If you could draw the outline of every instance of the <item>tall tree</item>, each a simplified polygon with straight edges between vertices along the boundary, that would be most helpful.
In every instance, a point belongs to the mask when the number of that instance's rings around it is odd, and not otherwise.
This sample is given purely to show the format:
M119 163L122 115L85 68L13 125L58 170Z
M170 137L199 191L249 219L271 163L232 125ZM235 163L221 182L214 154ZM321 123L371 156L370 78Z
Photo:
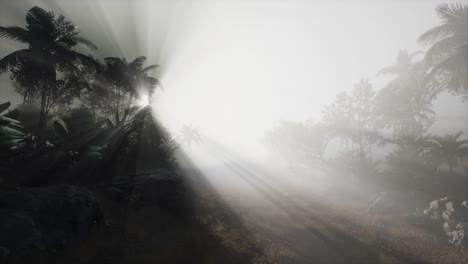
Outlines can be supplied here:
M440 87L437 82L425 82L426 68L422 62L412 62L412 56L408 55L407 51L400 51L397 56L397 63L394 64L381 70L381 73L391 74L395 76L384 88L379 91L377 98L378 111L384 120L387 127L393 129L393 139L400 137L423 137L428 128L431 126L434 120L435 113L431 110L432 102L440 91Z
M141 56L128 63L125 58L109 57L105 59L105 69L103 74L105 75L104 82L100 85L104 85L110 89L109 92L112 105L111 106L115 122L118 124L125 122L134 108L135 99L142 94L150 97L154 89L159 85L159 81L156 78L148 76L147 73L150 70L155 69L158 65L151 65L143 68L143 65L147 58L143 56Z
M343 143L347 141L357 145L359 154L363 159L368 152L370 155L372 145L376 142L379 137L380 122L375 110L375 91L367 79L361 79L354 87L354 88L349 94L345 92L339 94L334 102L325 108L324 113L324 120L329 129L331 138L340 138Z
M202 138L198 129L194 127L190 124L191 125L184 125L182 129L181 128L180 136L182 143L182 144L186 144L189 150L190 151L191 151L193 142L194 143L198 143L202 141Z
M48 112L58 99L68 89L76 83L76 76L80 74L80 66L89 62L88 57L71 49L74 45L83 44L93 48L97 48L91 42L79 36L75 26L62 15L57 17L53 12L50 12L38 7L33 7L28 12L26 16L26 28L14 26L6 27L0 27L0 36L12 39L29 45L28 48L16 51L6 56L0 60L0 74L12 69L12 78L18 81L20 85L25 85L24 96L31 96L32 92L37 91L40 98L40 120L39 124L40 128L44 128L46 124L46 117ZM57 75L67 75L69 81L57 81Z

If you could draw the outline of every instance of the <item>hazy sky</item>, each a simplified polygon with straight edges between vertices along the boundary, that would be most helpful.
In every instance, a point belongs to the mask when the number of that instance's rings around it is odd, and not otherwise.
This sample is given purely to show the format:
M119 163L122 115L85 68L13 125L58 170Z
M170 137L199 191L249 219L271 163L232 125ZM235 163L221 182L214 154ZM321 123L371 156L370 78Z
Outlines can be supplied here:
M0 25L24 25L25 12L34 5L60 13L71 19L84 35L96 43L100 48L96 55L103 56L124 56L130 59L140 55L146 55L151 63L160 64L160 69L156 73L164 84L165 91L157 94L154 103L160 119L171 129L177 131L183 124L191 123L204 133L235 144L250 145L263 135L264 130L272 126L275 121L283 119L304 121L310 118L319 120L322 107L331 102L338 91L348 90L362 78L369 78L376 88L381 88L388 78L375 76L380 69L394 62L398 51L403 48L412 51L426 49L417 44L416 40L421 33L439 23L434 8L443 1L308 1L304 0L264 1L257 0L243 1L110 1L27 1L3 0L0 12ZM460 120L458 116L468 114L468 104L459 104L457 100L443 96L435 108L444 118ZM7 74L0 79L2 101L11 97L12 93ZM16 42L0 40L0 58L19 47ZM466 129L468 125L466 121L450 122L458 125L457 129Z

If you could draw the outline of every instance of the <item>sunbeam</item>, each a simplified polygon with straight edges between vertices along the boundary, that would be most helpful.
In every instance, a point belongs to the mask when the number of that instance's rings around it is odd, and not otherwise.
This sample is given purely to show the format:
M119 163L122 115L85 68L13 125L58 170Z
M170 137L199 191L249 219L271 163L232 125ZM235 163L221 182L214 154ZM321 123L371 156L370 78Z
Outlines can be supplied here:
M468 4L450 0L406 1L202 0L82 0L2 0L0 10L0 263L230 263L305 263L389 263L468 263L468 119Z

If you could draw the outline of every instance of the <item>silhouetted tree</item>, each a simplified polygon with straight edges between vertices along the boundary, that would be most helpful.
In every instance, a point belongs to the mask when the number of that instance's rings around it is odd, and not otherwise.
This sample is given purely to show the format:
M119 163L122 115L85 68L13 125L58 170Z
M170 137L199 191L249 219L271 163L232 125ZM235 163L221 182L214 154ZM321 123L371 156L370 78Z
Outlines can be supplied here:
M433 44L426 53L425 60L428 66L431 66L432 68L429 78L441 81L445 86L449 90L466 95L468 87L468 33L467 29L468 25L468 3L447 3L437 7L436 11L443 23L427 31L419 37L418 42L425 44Z
M93 48L97 48L91 42L83 38L79 37L75 26L62 15L56 17L53 12L48 12L38 7L34 7L28 11L26 18L26 28L14 26L8 27L0 27L0 36L12 39L28 44L28 48L16 51L6 56L0 60L0 74L10 69L12 70L12 78L25 87L23 96L30 96L35 97L37 92L40 99L40 110L39 127L45 128L47 115L52 106L64 97L69 96L69 91L73 87L77 88L78 76L80 73L80 67L84 64L89 63L88 57L71 49L74 45L83 44ZM57 81L58 73L66 78Z
M381 73L395 74L395 78L388 83L384 88L379 91L377 98L377 110L382 117L386 127L392 129L394 138L410 136L411 137L423 137L428 128L433 124L435 113L431 110L432 102L440 91L439 86L434 82L425 82L424 79L426 75L426 69L421 62L413 63L411 60L412 56L408 55L407 51L400 51L397 56L397 62L392 66L382 69Z
M409 73L412 69L413 67L413 58L418 55L422 53L421 51L415 52L411 54L409 54L407 50L400 50L397 55L396 62L390 66L385 67L380 70L378 74L391 74L399 76L405 75Z
M184 125L182 129L181 128L180 136L182 143L182 144L186 144L190 151L192 148L192 144L201 142L202 140L199 130L195 128L190 124L191 125Z
M130 62L127 62L125 58L121 58L111 57L105 58L105 68L103 72L104 77L101 83L97 84L108 88L107 95L111 103L110 107L116 124L119 124L125 122L131 113L134 106L135 99L139 96L138 91L149 96L150 96L159 83L159 82L156 78L148 76L147 72L157 67L156 65L151 65L147 67L143 68L143 65L147 57L141 56Z

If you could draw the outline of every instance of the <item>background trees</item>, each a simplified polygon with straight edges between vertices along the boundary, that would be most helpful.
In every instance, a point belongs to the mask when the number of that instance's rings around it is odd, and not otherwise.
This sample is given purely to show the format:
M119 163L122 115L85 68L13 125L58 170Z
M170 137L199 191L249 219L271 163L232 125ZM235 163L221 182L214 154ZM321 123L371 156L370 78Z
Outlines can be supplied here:
M116 124L122 124L138 109L135 104L135 100L140 96L146 96L147 101L159 83L157 79L148 75L147 72L156 68L158 65L151 65L143 68L143 65L147 58L143 56L141 56L128 63L125 58L109 57L104 59L104 64L97 62L97 70L90 73L89 77L88 86L84 94L84 103L94 111L99 110L107 117L111 117Z
M283 121L278 123L275 129L267 133L265 139L265 143L268 148L273 151L290 166L294 167L310 169L316 167L317 161L321 161L323 157L325 149L328 143L328 137L326 133L325 128L322 124L316 123L304 124L296 122L287 121Z
M392 76L391 80L380 89L374 89L367 79L362 79L349 92L340 92L332 103L324 108L322 118L322 134L312 134L306 125L296 122L283 121L264 137L271 150L278 153L293 166L303 166L309 164L317 157L323 157L332 168L343 168L339 173L353 172L355 176L370 175L380 175L385 178L384 183L395 188L434 188L436 177L444 175L455 175L461 171L454 170L468 154L468 144L461 132L447 134L443 136L430 134L430 129L437 117L433 109L433 103L441 91L449 91L466 96L468 73L467 68L468 56L468 4L444 4L435 9L442 21L440 25L429 30L420 36L419 43L431 45L426 53L419 51L412 54L405 50L399 51L393 64L381 69L379 73ZM326 147L337 141L341 143L341 148L329 150L327 156L323 156ZM377 147L385 146L378 156L372 150L373 146ZM374 181L381 177L374 177L367 180ZM418 54L425 54L419 61ZM443 172L445 165L449 173ZM314 144L319 142L328 142L325 144Z
M397 61L393 66L382 68L381 73L391 74L395 76L384 88L380 90L377 98L378 104L378 110L385 122L385 126L392 129L392 134L394 139L399 137L416 136L422 137L429 127L433 124L435 113L431 110L432 102L436 97L440 89L434 82L426 82L425 80L427 71L423 63L419 62L413 63L411 59L414 55L408 55L407 51L403 50L397 54Z
M354 152L357 145L357 154L363 158L372 153L372 145L376 143L378 139L378 132L381 125L376 110L374 101L376 94L371 84L365 79L361 79L354 87L354 88L349 94L345 92L338 95L335 101L324 109L324 121L330 132L329 136L332 138L338 138L345 144L349 152L349 143L351 143L351 151Z

